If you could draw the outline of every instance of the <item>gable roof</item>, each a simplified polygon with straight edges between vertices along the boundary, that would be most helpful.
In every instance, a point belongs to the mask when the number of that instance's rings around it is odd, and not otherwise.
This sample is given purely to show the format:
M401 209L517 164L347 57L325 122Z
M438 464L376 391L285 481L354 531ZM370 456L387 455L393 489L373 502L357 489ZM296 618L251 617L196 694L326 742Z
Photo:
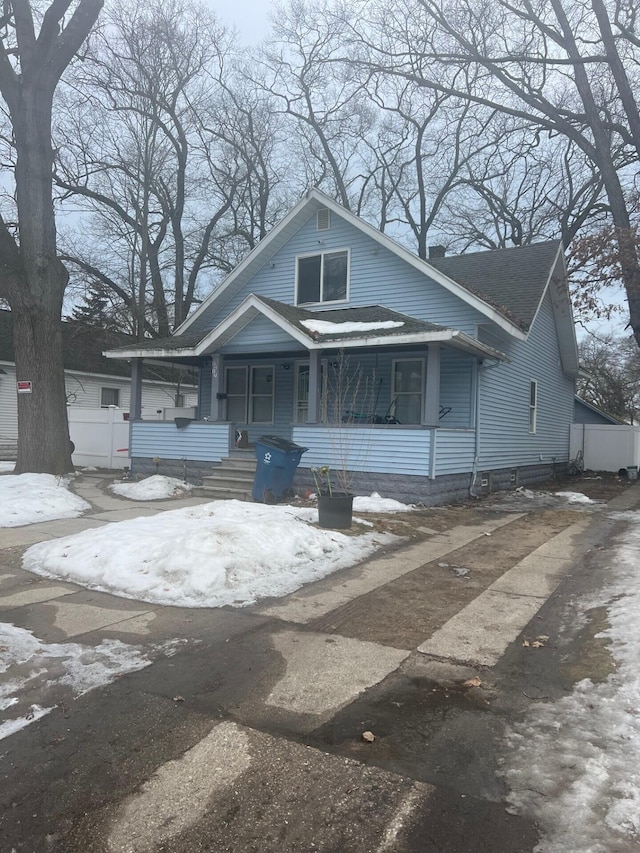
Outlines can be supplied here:
M531 306L537 298L537 309L549 283L549 274L562 247L558 241L538 244L510 249L476 253L429 261L423 260L379 230L354 214L317 189L311 189L298 203L238 265L183 323L175 332L180 335L192 327L203 328L209 315L245 286L250 280L287 242L318 209L327 208L413 267L427 278L433 280L487 317L514 337L524 340L535 313ZM528 249L532 249L528 262L516 263L520 251L528 255ZM475 281L477 271L482 287Z
M560 241L554 240L521 246L432 259L428 263L442 272L510 318L524 330L528 330L532 324L547 287L561 247Z
M458 330L419 320L381 306L314 311L289 305L264 297L251 294L215 328L198 331L192 330L162 340L146 341L132 349L125 347L107 352L110 358L127 358L143 355L154 358L173 357L187 358L204 355L227 343L255 318L261 314L282 329L307 350L335 350L346 344L351 348L393 345L398 346L417 343L444 343L481 358L487 357L505 360L503 353Z
M64 370L70 371L120 377L130 379L131 367L126 361L116 361L106 358L103 354L104 350L120 346L128 342L132 346L135 340L130 336L110 331L104 328L71 321L63 321L61 325L62 330ZM7 310L0 310L0 362L15 363L12 335L13 331L13 320L11 312ZM148 381L173 382L177 380L176 371L167 365L154 365L153 368L146 366L143 372L143 378Z

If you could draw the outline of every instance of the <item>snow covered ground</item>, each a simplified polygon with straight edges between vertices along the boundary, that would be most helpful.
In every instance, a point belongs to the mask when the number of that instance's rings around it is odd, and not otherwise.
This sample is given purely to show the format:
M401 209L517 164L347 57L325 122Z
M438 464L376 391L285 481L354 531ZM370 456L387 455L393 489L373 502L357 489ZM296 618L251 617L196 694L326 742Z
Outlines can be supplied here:
M65 696L77 697L126 673L146 667L152 659L135 647L116 640L104 640L96 647L74 643L45 644L28 631L10 624L0 623L0 676L0 711L4 720L0 725L0 739L8 736L52 711L57 705L44 703L62 702ZM163 648L164 653L172 654L174 643ZM33 700L38 698L44 704L39 704Z
M538 821L544 835L536 853L632 853L640 850L640 654L638 644L638 616L640 609L640 511L623 514L632 524L611 558L612 582L599 598L589 602L589 607L607 606L609 627L601 636L607 638L616 669L604 682L596 683L586 679L578 683L571 694L558 701L533 705L523 723L514 728L508 740L504 774L511 791L509 798L513 811Z
M22 474L15 476L0 476L0 527L13 527L56 519L77 517L90 508L88 503L68 489L69 479L48 474Z
M42 576L69 580L90 588L154 603L192 607L243 606L268 596L282 596L309 582L359 562L384 544L393 541L393 535L369 532L350 535L317 528L317 509L262 505L233 501L219 501L110 524L66 537L36 544L27 550L23 559L24 568Z

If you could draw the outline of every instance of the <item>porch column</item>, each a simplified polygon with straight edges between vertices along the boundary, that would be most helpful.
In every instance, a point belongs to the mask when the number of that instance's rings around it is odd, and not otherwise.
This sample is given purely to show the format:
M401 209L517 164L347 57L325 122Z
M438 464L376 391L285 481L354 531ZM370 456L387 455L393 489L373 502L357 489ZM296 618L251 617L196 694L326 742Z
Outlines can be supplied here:
M307 423L318 423L320 414L321 376L321 350L310 350L309 355L310 364L309 377L309 389L308 406Z
M142 378L143 358L134 358L131 362L131 377L130 400L130 407L129 420L134 421L141 420L142 396Z
M222 420L223 408L223 401L218 395L223 391L223 357L219 354L213 354L211 368L211 393L210 418L213 422Z
M424 403L423 424L429 426L438 426L439 422L440 396L440 344L428 344L428 352Z

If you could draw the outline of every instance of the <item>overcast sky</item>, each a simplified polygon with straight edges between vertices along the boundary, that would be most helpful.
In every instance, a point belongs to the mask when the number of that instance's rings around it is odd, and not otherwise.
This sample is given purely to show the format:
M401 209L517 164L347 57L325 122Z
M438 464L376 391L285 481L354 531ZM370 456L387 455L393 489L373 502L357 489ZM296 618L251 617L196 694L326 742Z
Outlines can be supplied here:
M269 25L268 14L274 5L274 0L208 0L221 22L231 27L235 27L243 41L249 44L258 43L264 35Z

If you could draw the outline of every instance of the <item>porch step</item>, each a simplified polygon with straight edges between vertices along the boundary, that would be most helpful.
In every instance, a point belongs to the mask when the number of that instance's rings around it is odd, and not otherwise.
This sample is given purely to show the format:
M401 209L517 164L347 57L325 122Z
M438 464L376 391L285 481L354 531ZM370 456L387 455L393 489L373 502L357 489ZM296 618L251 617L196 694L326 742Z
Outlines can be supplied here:
M212 469L211 474L203 477L202 486L197 487L192 491L195 495L216 500L228 499L251 500L251 496L256 467L256 458L248 453L238 454L234 453L230 457L223 460L220 465Z

